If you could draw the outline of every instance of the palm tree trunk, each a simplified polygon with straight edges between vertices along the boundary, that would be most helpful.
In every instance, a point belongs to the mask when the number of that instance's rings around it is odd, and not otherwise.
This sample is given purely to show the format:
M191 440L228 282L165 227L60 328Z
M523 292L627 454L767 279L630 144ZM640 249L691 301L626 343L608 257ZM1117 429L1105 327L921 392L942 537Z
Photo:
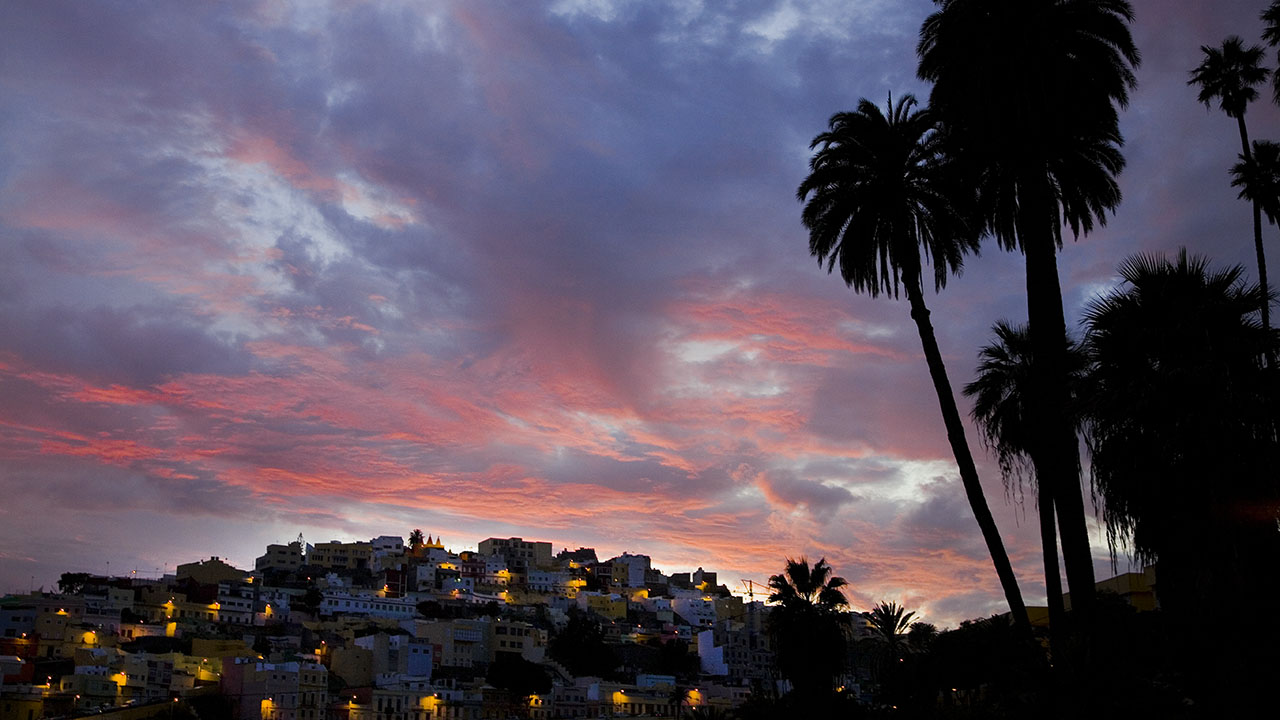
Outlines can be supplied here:
M1043 466L1038 473L1041 485L1048 487L1054 501L1062 544L1062 555L1075 614L1088 622L1094 605L1095 581L1080 483L1079 447L1074 426L1067 414L1066 327L1056 260L1056 245L1051 225L1056 215L1046 210L1047 188L1040 193L1028 192L1017 221L1026 261L1029 332L1032 351L1030 421L1033 436L1042 447Z
M1258 265L1259 283L1263 293L1263 298L1261 304L1261 320L1265 331L1270 331L1269 312L1269 306L1270 302L1265 255L1262 239L1261 207L1259 202L1253 201L1253 225L1256 257ZM1242 155L1246 162L1253 159L1243 112L1237 118L1242 147Z
M999 532L984 495L942 358L929 317L930 313L924 302L918 265L914 268L905 268L904 282L913 320L916 324L933 384L938 398L950 444L957 463L967 498L986 543L1006 598L1015 625L1029 642L1032 637L1029 620L1016 578Z
M1263 295L1261 303L1261 320L1264 330L1269 333L1270 329L1269 314L1270 297L1264 248L1262 241L1262 226L1260 202L1253 201L1253 220L1255 249L1258 266L1259 282Z
M1057 531L1055 519L1055 507L1051 489L1047 483L1040 482L1038 490L1038 509L1044 568L1046 592L1050 626L1050 651L1055 660L1060 662L1065 650L1065 627L1066 617L1058 558Z

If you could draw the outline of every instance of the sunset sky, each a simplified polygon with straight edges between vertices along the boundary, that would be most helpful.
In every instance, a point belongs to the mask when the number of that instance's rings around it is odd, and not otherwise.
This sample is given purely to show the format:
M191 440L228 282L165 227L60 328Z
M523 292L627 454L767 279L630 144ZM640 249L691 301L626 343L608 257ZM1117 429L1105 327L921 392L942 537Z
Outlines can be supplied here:
M0 3L0 592L52 585L63 570L152 575L215 554L245 568L270 542L366 539L420 528L460 551L489 536L521 536L610 554L645 552L667 573L705 567L730 585L779 572L786 556L826 557L849 584L855 608L895 599L942 626L1004 609L1002 593L961 489L906 301L855 295L809 257L794 190L807 172L808 144L833 112L927 88L915 79L915 39L929 0L564 0L556 2L52 2L22 0ZM1139 0L1133 33L1145 60L1125 115L1124 202L1106 228L1065 248L1060 265L1070 326L1087 300L1115 284L1114 266L1129 253L1190 248L1255 275L1248 208L1228 185L1239 144L1234 121L1199 104L1186 78L1205 45L1235 32L1256 43L1264 0ZM968 383L993 321L1026 319L1021 258L987 245L930 305L954 385ZM1033 502L1008 504L995 467L970 432L990 501L1030 604L1044 598ZM1276 137L1278 114L1267 89L1247 117L1253 138ZM1277 229L1266 227L1273 279L1279 276ZM1099 576L1111 574L1106 545L1095 534Z

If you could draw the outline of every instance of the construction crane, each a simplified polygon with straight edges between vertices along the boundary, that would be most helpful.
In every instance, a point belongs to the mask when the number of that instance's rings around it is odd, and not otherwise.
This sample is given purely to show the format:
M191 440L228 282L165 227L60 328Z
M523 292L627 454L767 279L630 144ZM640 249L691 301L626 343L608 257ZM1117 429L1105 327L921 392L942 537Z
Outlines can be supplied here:
M740 579L741 585L746 588L749 602L754 602L754 591L756 587L758 587L764 590L768 590L769 584L748 579Z

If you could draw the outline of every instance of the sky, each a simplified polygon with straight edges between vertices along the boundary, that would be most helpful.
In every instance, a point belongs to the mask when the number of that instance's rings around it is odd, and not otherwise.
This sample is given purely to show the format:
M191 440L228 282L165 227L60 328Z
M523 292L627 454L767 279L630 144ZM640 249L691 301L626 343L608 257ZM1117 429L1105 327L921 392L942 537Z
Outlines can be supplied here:
M419 528L461 551L492 535L650 555L663 571L716 570L731 588L781 571L787 557L825 558L847 581L855 609L896 600L941 626L1007 609L959 481L906 300L857 296L810 258L795 191L806 173L810 142L834 112L929 89L915 79L915 43L929 0L702 0L89 2L14 1L0 4L0 592L52 586L62 571L156 574L213 554L248 568L269 542L357 540ZM1226 173L1240 149L1234 120L1199 104L1186 78L1205 45L1235 34L1257 43L1264 1L1138 0L1132 32L1144 58L1124 116L1123 203L1104 228L1066 246L1059 260L1069 326L1076 327L1085 302L1116 285L1116 264L1134 252L1195 251L1255 274L1249 208L1236 198ZM927 298L954 386L969 382L993 321L1026 319L1022 259L988 244L939 295ZM985 488L1028 603L1044 603L1042 569L1032 497L1009 493L970 429ZM1254 139L1274 137L1278 115L1267 90L1246 116ZM1107 546L1094 525L1097 574L1112 574ZM1266 228L1268 253L1280 253L1274 227Z

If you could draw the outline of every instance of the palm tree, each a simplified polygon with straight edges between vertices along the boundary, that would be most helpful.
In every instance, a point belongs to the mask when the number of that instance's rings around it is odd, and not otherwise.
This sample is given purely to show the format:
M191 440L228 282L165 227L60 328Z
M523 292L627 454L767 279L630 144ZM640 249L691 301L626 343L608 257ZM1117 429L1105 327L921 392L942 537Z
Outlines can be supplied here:
M412 550L417 550L424 542L423 532L419 529L414 528L409 535L409 545Z
M866 615L873 631L870 641L873 648L873 669L881 686L881 690L887 697L892 698L902 695L905 677L901 663L905 662L905 655L908 648L907 632L915 613L909 612L894 602L881 602Z
M907 643L913 652L928 652L939 634L937 627L930 623L919 621L911 624L907 634Z
M678 684L673 687L668 699L668 704L674 708L674 716L676 720L683 720L685 716L685 707L689 700L690 689L682 685Z
M831 694L845 661L845 635L849 620L846 612L847 601L841 589L847 585L844 578L832 575L832 569L822 558L811 567L803 556L797 560L788 559L783 573L770 577L768 583L772 591L767 602L777 605L770 612L768 625L777 663L784 677L790 679L798 696L808 701L819 702Z
M1042 466L1046 461L1035 443L1036 437L1029 431L1027 402L1031 373L1032 353L1028 329L1025 325L1014 326L1002 321L992 326L997 341L980 349L977 378L963 389L965 395L975 399L971 415L979 428L985 445L995 454L1008 492L1012 485L1021 486L1024 479L1030 480L1036 492L1050 621L1051 643L1056 654L1060 654L1066 617L1062 593L1052 492L1047 483L1039 483L1036 470L1037 458ZM1074 400L1086 369L1086 360L1079 346L1068 339L1068 377L1072 386L1070 396ZM1073 425L1078 425L1078 411L1072 411Z
M1262 36L1263 40L1271 47L1275 47L1280 44L1280 0L1274 0L1260 16L1265 25ZM1280 104L1280 74L1272 72L1273 88L1273 99Z
M1255 140L1252 144L1252 153L1249 158L1241 154L1237 163L1232 167L1231 172L1233 177L1232 186L1240 188L1239 198L1257 202L1270 223L1276 225L1280 216L1280 144L1266 140L1259 141Z
M1029 327L1033 358L1028 423L1042 445L1047 464L1040 482L1050 487L1058 520L1066 572L1077 611L1088 615L1093 605L1094 577L1080 482L1079 446L1068 412L1066 325L1056 261L1065 223L1077 238L1105 220L1121 199L1116 177L1123 167L1117 109L1126 105L1140 58L1129 31L1133 10L1126 0L936 0L940 8L925 21L920 34L918 77L934 83L929 103L941 116L949 144L979 192L978 218L1004 249L1019 249L1025 254Z
M1249 575L1247 558L1256 558L1258 549L1276 550L1277 492L1274 469L1280 445L1277 439L1276 368L1265 366L1259 359L1275 348L1277 338L1254 319L1261 288L1244 285L1240 266L1214 271L1203 258L1188 256L1184 249L1175 263L1158 256L1138 255L1125 260L1118 269L1126 286L1090 303L1086 313L1088 347L1093 363L1087 431L1095 486L1104 503L1103 516L1112 548L1127 543L1141 562L1158 562L1162 606L1176 611L1202 607L1223 593L1232 572ZM1230 478L1229 482L1205 481L1214 478Z
M1232 186L1240 188L1239 197L1251 202L1255 211L1255 249L1259 271L1260 286L1264 291L1264 299L1268 289L1265 258L1262 244L1259 212L1267 217L1269 223L1275 225L1280 217L1280 144L1270 141L1253 141L1251 155L1239 154L1239 160L1232 168ZM1262 320L1264 328L1269 327L1269 300L1262 307Z
M868 619L875 633L874 638L888 650L888 654L892 659L897 659L906 643L907 633L912 624L911 620L916 612L907 612L904 606L900 606L895 602L881 602L870 611Z
M1216 98L1219 102L1219 109L1237 121L1242 149L1241 156L1246 163L1253 160L1245 118L1246 107L1259 96L1255 86L1263 83L1271 72L1261 65L1265 55L1262 47L1255 45L1245 48L1239 36L1229 36L1219 48L1200 46L1204 56L1199 66L1192 70L1188 83L1200 86L1198 100L1208 108ZM1267 284L1265 256L1262 242L1260 202L1252 201L1254 237L1260 283L1265 295ZM1269 327L1269 308L1264 304L1261 309L1263 327Z
M801 218L810 235L810 251L831 272L838 263L844 281L857 292L906 294L941 409L946 430L968 500L986 542L1011 612L1026 625L1025 607L1006 550L984 496L924 298L921 251L932 264L935 290L943 288L949 273L961 270L963 253L976 250L979 235L966 221L970 203L942 149L934 115L929 110L915 110L915 97L905 94L895 106L890 98L887 115L867 99L861 99L855 112L838 113L830 119L828 131L816 136L810 148L818 148L810 162L811 172L798 188L797 196L805 205Z
M1231 36L1223 41L1221 47L1201 46L1203 57L1201 63L1192 70L1187 85L1199 85L1198 101L1209 108L1216 99L1222 112L1237 121L1243 153L1248 155L1250 151L1248 133L1244 117L1248 104L1258 98L1256 87L1267 79L1270 71L1261 65L1265 53L1261 46L1255 45L1245 48L1241 37Z
M1088 307L1086 340L1093 363L1086 435L1091 449L1094 486L1104 503L1103 516L1112 550L1124 544L1144 563L1157 562L1158 599L1173 625L1191 625L1202 620L1203 610L1226 597L1274 597L1280 590L1277 574L1258 568L1274 568L1280 560L1280 493L1274 468L1280 467L1280 368L1261 359L1275 353L1278 335L1262 328L1258 316L1260 287L1243 283L1241 266L1214 271L1203 258L1189 257L1184 250L1174 262L1149 254L1129 258L1118 268L1125 284ZM1256 679L1275 675L1274 648L1280 633L1267 625L1223 654L1220 640L1192 633L1186 670L1194 673L1207 697L1196 699L1198 705L1223 708L1224 716L1246 716L1269 700L1270 687Z

